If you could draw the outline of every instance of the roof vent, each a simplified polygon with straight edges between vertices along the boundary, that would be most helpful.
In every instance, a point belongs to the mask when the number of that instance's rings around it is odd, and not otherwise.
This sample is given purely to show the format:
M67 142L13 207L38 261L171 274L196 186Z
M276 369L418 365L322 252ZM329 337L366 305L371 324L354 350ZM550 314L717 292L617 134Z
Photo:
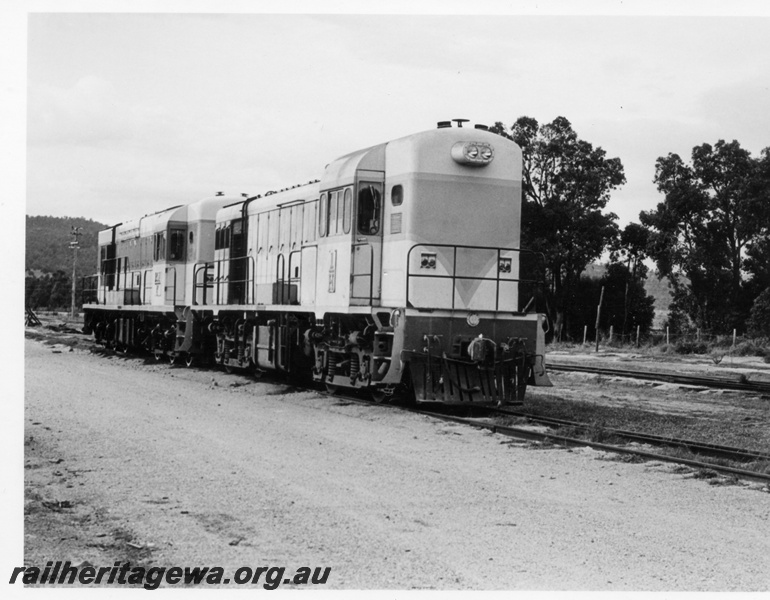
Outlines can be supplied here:
M476 124L474 127L475 129L487 131L489 130L488 126L481 124Z
M463 124L464 123L470 121L467 119L452 119L452 121L456 122L459 128L462 128Z
M224 192L220 191L218 191L217 193L216 191L216 196L224 196Z
M441 121L437 123L437 128L451 128L451 121Z

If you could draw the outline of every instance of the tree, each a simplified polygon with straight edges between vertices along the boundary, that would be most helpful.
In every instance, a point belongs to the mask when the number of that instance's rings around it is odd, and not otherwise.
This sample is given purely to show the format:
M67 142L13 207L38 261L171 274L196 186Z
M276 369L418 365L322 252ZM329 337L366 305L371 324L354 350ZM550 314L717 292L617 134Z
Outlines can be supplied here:
M756 206L757 212L755 216L759 232L747 246L746 257L744 267L749 277L747 284L751 294L755 298L764 290L770 287L770 148L764 148L757 164L757 175L753 182L752 191L758 199Z
M747 325L750 332L756 335L770 336L770 286L760 294L756 298L753 305L750 318Z
M36 310L40 308L55 309L69 308L71 299L71 276L60 269L53 274L47 274L40 277L27 276L25 283L25 306Z
M555 336L560 337L567 324L566 309L575 293L581 274L590 263L599 258L618 233L615 214L601 212L606 206L612 190L625 183L623 167L619 158L607 158L604 150L578 138L569 121L563 117L558 117L552 122L541 126L535 119L524 116L518 119L507 132L503 123L497 122L491 130L516 142L523 150L522 247L544 254L551 317L555 319Z
M744 290L743 269L746 255L759 241L768 208L762 198L759 165L737 141L728 143L721 139L715 146L705 144L693 148L691 165L686 165L676 153L657 159L654 182L665 198L654 211L642 212L639 219L650 232L649 252L656 262L661 276L668 276L674 289L674 309L683 311L696 326L723 332L736 328L742 329L752 298Z
M654 316L654 297L647 295L644 285L648 272L648 268L643 262L648 256L648 248L650 240L649 231L640 224L631 222L621 232L614 245L610 256L613 263L621 260L625 262L625 272L621 272L614 264L610 264L610 273L614 275L615 282L622 280L624 286L623 315L621 331L624 335L629 331L635 330L637 326L645 333L651 327ZM616 328L618 324L612 323Z
M602 310L600 326L606 329L612 326L615 331L625 335L635 331L639 327L641 332L646 333L651 327L654 317L654 298L648 295L644 287L643 278L636 276L628 266L620 263L610 263L601 283L605 288L605 303ZM646 268L643 264L639 266Z
M613 261L624 261L631 275L635 279L645 279L648 271L647 267L643 261L648 255L647 251L650 239L649 231L640 223L630 223L621 231L612 248L611 257Z
M627 265L617 262L607 264L603 274L592 276L586 273L582 275L572 297L567 311L571 325L569 335L582 340L583 326L587 325L589 339L595 339L595 329L596 315L602 287L604 287L604 295L599 325L600 330L607 332L612 327L616 335L630 336L626 339L631 339L638 326L643 334L648 332L654 319L654 298L646 293L642 278L635 278Z

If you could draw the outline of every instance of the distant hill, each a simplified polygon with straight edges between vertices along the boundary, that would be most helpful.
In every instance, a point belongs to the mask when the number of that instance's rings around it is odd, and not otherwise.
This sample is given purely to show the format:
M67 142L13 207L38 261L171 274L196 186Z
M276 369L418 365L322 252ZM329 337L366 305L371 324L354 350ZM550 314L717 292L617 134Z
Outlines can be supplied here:
M68 274L72 272L73 251L68 247L73 238L71 234L72 227L81 227L82 234L79 239L78 264L77 273L78 277L95 273L97 260L97 233L108 226L90 219L80 218L41 216L26 216L26 245L25 270L28 275L39 277L48 274L52 274L60 270Z
M647 294L655 298L655 317L653 323L653 328L658 329L662 328L664 323L668 318L670 305L673 299L669 280L665 277L658 279L658 272L652 269L648 274L645 284L645 289Z

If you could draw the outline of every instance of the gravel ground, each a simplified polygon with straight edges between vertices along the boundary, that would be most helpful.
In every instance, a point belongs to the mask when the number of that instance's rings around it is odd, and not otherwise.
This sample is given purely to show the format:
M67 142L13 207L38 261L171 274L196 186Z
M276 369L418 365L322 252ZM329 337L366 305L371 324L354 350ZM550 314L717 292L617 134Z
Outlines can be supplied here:
M110 566L117 560L150 566L219 565L232 574L239 566L332 567L326 589L672 590L770 590L770 494L755 486L713 486L671 465L656 463L628 464L591 450L571 451L514 443L500 436L380 406L363 406L325 395L206 370L186 370L146 364L137 359L105 358L82 350L25 341L25 565L56 559Z

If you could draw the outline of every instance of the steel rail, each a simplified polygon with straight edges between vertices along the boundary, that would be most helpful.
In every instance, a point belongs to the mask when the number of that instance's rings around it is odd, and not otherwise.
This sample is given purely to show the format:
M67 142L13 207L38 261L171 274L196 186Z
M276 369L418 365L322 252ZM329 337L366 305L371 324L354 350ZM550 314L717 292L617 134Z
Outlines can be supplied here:
M764 393L770 393L770 382L744 382L712 377L678 375L669 373L637 371L609 368L553 363L549 361L547 369L557 371L580 372L629 378L699 386L721 389L729 389L741 391L750 391Z
M421 409L417 407L407 407L389 404L376 404L370 401L350 396L337 394L328 394L335 399L368 406L377 406L391 410L402 410L444 421L457 423L503 435L507 437L532 441L544 442L567 448L588 447L599 450L641 457L645 459L686 465L694 468L710 470L770 484L770 473L765 473L699 461L694 459L680 458L639 449L591 441L559 435L552 432L541 432L521 427L499 425L474 419Z
M421 414L442 420L464 424L479 429L483 429L509 437L544 442L549 442L559 446L570 447L589 447L599 450L637 456L651 460L681 464L701 469L708 469L762 482L770 482L770 474L703 462L696 460L676 457L630 448L557 435L552 433L539 432L518 427L504 426L481 422L471 419L427 411L415 411Z
M744 449L728 446L695 441L612 428L601 427L602 431L608 434L643 443L648 443L654 445L666 445L679 447L687 449L694 453L743 462L759 461L764 460L770 462L770 455ZM489 406L489 411L502 415L528 419L532 422L559 427L573 427L577 429L589 429L591 424L541 416L517 411L510 411Z

